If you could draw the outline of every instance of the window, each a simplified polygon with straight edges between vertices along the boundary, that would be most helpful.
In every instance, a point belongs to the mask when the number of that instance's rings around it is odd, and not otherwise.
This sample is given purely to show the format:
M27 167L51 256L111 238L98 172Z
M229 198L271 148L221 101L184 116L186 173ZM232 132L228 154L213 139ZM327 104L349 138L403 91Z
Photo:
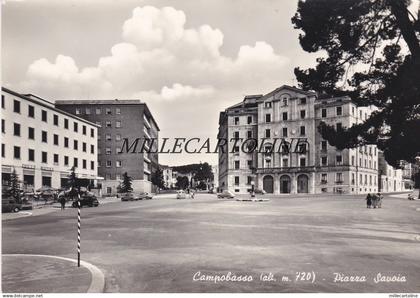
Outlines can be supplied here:
M248 168L252 168L253 167L253 163L252 160L247 160L247 162Z
M116 114L119 114L117 115L121 114L121 109L120 108L116 108Z
M235 180L235 185L239 185L239 176L235 176L234 178Z
M343 129L342 128L342 123L340 122L339 121L336 125L336 129L339 130Z
M106 126L107 128L111 128L111 121L106 121Z
M107 160L106 163L106 167L111 167L112 166L112 162L109 160Z
M35 132L34 128L30 127L28 127L28 139L30 139L34 140L35 138Z
M94 137L94 130L95 129L91 128L91 137Z
M106 152L104 152L108 155L112 154L110 153L112 152L110 147L106 147Z
M282 161L282 166L284 167L288 167L289 166L288 162L288 158L283 158Z
M301 126L300 129L300 135L305 135L306 131L305 130L305 126Z
M266 129L265 132L265 136L266 138L270 138L271 136L271 130L270 129Z
M287 127L285 127L281 129L283 130L282 131L283 137L288 137L288 131Z
M47 122L47 111L46 110L42 110L42 120L43 122Z
M87 151L87 145L84 141L82 144L82 151L85 152Z
M300 158L300 165L301 167L305 167L306 165L306 158Z
M284 106L288 106L288 99L287 98L283 98L282 101L282 105Z
M321 111L321 116L322 118L326 118L327 116L327 109L323 108Z
M28 149L28 161L35 161L35 153L34 149Z
M355 157L353 156L351 156L351 165L354 166L355 166Z
M271 121L271 114L266 114L265 117L265 121L266 123L270 123Z
M239 161L235 161L234 163L234 167L235 169L239 169L240 167L240 162Z
M250 130L248 131L247 132L247 137L248 139L252 138L252 131Z
M69 147L69 139L66 137L64 137L64 147L67 148Z
M54 165L58 165L59 163L59 155L58 154L54 154L53 157L53 159Z
M101 108L96 108L96 113L97 115L101 114Z
M60 125L59 124L59 120L58 115L54 114L53 117L53 124L56 126Z
M1 95L1 106L4 110L5 106L5 96L3 95Z
M106 113L107 115L111 115L111 109L110 108L106 108Z
M305 143L300 143L298 146L298 152L302 154L306 154L307 150L307 144Z
M342 107L340 106L338 107L336 107L336 114L337 116L341 116L342 114Z
M28 105L28 117L34 118L35 116L35 111L34 106L30 105Z
M90 165L91 170L94 170L94 161L92 161L91 160Z
M105 136L106 141L111 141L111 135L110 134L106 134L106 138Z
M85 169L87 168L87 163L86 159L83 159L82 162L82 168Z
M122 162L117 160L115 165L117 168L122 167Z
M287 121L288 119L288 113L286 112L284 112L283 111L282 116L283 121Z
M327 141L321 141L321 150L323 151L327 151Z
M235 125L239 125L239 117L235 117L234 119L234 123Z
M300 98L300 103L301 105L305 105L306 103L306 98Z
M252 180L252 176L247 176L247 185L251 185Z
M56 134L54 134L53 137L53 141L54 145L59 145L59 136Z
M18 136L22 135L20 133L20 124L16 123L14 123L14 136Z
M48 156L47 152L44 152L43 150L42 155L42 163L47 163L48 161Z
M75 114L78 115L82 114L81 113L81 109L80 108L76 108L75 110Z
M46 131L42 131L42 142L47 143L47 132Z
M13 111L16 113L20 113L20 101L14 100L14 106Z
M321 165L323 166L327 166L327 158L328 157L324 156L322 157L321 158Z
M76 140L74 140L74 147L73 145L74 150L78 150L78 141Z
M252 122L252 116L248 116L247 119L247 124L251 124Z
M336 155L336 163L337 165L341 165L342 163L342 155Z
M69 165L69 157L68 156L64 156L64 165L67 166Z
M74 132L78 132L78 123L76 122L74 122Z
M272 106L272 102L265 102L265 108L271 108Z
M306 110L301 110L300 113L300 118L303 119L306 117Z
M74 158L73 161L73 165L76 169L78 166L78 158Z
M116 121L116 128L121 128L121 121Z
M116 134L116 141L120 141L121 139L121 135L120 134Z
M374 156L376 156L377 150L376 146L375 148L374 146Z
M5 120L3 119L1 119L2 133L5 133Z
M82 127L82 134L85 135L86 135L86 127L84 124Z
M234 151L235 153L239 153L239 146L235 146L234 149Z
M327 173L322 173L321 176L321 182L322 184L326 184L328 181L328 177Z
M20 155L21 151L20 153L20 147L16 146L14 146L14 158L16 159L20 159L21 153Z
M90 150L91 154L94 154L94 145L90 145Z
M355 183L355 173L352 173L352 177L351 184L354 185Z
M336 182L338 183L342 183L343 181L342 173L336 173Z
M69 128L69 120L68 119L64 119L64 128L67 129Z
M90 108L86 108L85 111L86 114L89 115L91 114L91 109Z

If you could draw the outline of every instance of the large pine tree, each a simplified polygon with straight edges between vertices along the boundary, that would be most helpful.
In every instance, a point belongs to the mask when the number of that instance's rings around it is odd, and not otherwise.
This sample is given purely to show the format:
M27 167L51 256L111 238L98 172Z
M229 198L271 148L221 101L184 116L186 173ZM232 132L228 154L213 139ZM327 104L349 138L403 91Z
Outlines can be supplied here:
M384 153L386 159L392 166L398 166L401 159L413 163L420 154L420 23L417 12L419 7L412 7L410 0L342 0L338 1L326 0L299 0L297 14L291 19L296 28L304 31L299 37L302 48L308 52L322 52L322 56L318 58L316 67L304 70L296 67L295 74L302 88L309 90L316 90L324 97L348 95L359 106L375 105L380 109L375 112L363 123L338 131L322 122L319 128L322 136L339 149L352 148L367 144L376 144Z

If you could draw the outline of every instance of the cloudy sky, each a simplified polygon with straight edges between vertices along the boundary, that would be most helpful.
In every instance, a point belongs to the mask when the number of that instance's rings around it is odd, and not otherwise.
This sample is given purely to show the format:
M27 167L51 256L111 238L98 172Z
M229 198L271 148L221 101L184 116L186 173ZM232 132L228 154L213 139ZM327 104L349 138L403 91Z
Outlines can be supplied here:
M140 99L148 104L161 129L160 137L190 137L211 138L215 146L220 111L242 100L244 95L266 93L284 84L296 85L293 73L294 66L313 66L315 57L301 50L298 41L298 31L294 30L290 20L296 11L297 1L247 0L121 0L17 0L2 2L2 84L20 93L34 93L53 101L57 99ZM217 165L217 155L194 154L160 155L160 163L174 165L202 161Z

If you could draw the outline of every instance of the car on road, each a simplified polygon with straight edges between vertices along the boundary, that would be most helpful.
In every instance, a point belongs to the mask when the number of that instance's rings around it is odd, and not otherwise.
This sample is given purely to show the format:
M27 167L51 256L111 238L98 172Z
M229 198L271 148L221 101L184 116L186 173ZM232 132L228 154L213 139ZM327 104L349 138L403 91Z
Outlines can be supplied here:
M99 202L96 197L97 196L91 195L85 195L87 196L82 196L80 199L80 206L82 207L86 206L91 207L97 207L99 206ZM72 203L72 207L76 208L78 207L78 203L77 200Z
M5 197L7 198L2 198L2 213L9 212L17 212L21 210L22 208L22 204L17 202L14 198L10 197L9 198Z
M129 193L125 193L121 194L121 201L135 201L141 199L136 194L132 192L127 192Z
M227 198L231 199L235 197L235 196L232 192L228 190L225 190L221 193L217 194L217 198Z
M262 195L266 194L266 191L262 189L255 189L254 192L256 194L262 194Z
M185 192L186 191L180 190L178 191L177 192L177 197L175 198L180 199L186 199L187 196Z
M143 192L138 195L138 196L140 199L141 200L145 199L148 200L152 199L153 197L152 195L146 192Z

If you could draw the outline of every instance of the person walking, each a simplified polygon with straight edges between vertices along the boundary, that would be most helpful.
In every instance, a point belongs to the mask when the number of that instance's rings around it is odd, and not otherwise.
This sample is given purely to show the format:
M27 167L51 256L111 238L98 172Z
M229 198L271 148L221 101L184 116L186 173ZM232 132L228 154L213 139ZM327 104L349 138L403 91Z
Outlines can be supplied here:
M381 208L383 197L381 194L382 193L379 193L377 194L378 200L377 204L378 208Z
M66 199L64 195L62 195L60 199L61 206L61 210L64 210L65 209Z
M370 193L369 192L366 198L367 206L367 208L371 208L372 204L372 198Z

